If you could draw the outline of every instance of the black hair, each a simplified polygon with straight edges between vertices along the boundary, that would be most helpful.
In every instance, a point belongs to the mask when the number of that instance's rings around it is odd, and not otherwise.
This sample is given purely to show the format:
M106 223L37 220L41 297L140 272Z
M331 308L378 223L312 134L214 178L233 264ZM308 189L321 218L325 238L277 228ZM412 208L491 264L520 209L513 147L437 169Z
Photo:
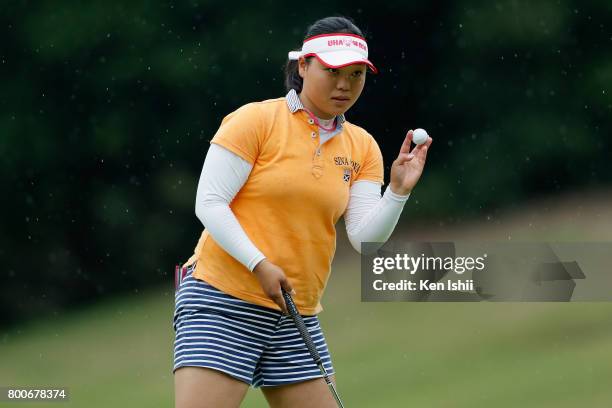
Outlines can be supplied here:
M318 20L310 26L308 28L305 35L304 40L317 35L335 33L343 33L354 34L363 37L365 37L361 30L356 26L352 20L346 17L338 16L328 17ZM284 68L285 76L285 86L287 90L295 89L299 94L302 90L303 80L299 74L298 60L288 60ZM305 62L310 63L311 57L307 57Z

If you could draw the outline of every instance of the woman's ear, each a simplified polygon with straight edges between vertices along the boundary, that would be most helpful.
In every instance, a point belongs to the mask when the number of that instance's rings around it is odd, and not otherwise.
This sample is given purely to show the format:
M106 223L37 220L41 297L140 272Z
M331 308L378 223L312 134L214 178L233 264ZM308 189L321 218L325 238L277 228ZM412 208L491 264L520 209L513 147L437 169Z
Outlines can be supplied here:
M298 61L298 72L300 77L304 78L304 76L307 70L308 65L304 57L300 57Z

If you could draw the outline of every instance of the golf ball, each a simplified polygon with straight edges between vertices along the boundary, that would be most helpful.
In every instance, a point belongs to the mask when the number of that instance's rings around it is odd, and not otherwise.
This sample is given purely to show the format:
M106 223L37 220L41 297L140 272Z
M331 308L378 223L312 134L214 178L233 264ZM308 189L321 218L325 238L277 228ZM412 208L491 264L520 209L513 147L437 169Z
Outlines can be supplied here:
M413 139L412 139L415 144L420 145L424 143L428 140L428 135L426 131L423 129L419 128L413 131Z

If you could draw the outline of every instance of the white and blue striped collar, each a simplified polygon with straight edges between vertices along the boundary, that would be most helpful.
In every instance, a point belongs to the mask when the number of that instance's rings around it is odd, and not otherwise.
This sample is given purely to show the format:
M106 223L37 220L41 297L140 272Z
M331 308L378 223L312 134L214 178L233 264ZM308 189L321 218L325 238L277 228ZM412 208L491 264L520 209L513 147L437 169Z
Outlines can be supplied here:
M286 96L286 101L289 109L293 114L299 110L303 110L305 109L295 89L291 89ZM346 120L344 114L337 115L337 124L339 129Z

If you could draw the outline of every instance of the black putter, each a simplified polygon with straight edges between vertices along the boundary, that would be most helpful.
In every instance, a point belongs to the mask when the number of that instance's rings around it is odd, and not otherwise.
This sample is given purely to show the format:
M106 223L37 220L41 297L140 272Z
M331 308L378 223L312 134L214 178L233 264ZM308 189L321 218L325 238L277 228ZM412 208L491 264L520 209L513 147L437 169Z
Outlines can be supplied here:
M311 356L323 375L324 379L331 391L337 403L338 407L345 408L334 386L325 369L322 361L302 318L297 309L290 294L281 288L282 292L287 308L307 347Z

